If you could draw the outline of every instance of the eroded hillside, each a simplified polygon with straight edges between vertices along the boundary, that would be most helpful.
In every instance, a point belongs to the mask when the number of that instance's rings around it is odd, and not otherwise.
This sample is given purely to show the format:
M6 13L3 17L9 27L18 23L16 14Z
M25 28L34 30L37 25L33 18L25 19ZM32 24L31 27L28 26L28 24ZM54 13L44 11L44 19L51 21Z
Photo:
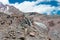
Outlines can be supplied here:
M60 40L60 30L59 32L60 28L60 16L54 15L56 16L50 16L36 13L28 13L30 14L24 13L26 14L22 13L14 13L10 15L6 14L7 13L0 12L0 40Z

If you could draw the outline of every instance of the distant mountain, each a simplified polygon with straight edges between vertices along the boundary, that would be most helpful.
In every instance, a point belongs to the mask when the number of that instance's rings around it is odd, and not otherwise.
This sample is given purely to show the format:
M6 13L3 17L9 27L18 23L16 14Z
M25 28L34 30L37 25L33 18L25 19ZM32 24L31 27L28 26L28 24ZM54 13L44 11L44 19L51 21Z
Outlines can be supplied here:
M5 5L0 2L0 12L3 12L10 15L10 14L17 13L23 13L21 11L13 6L7 5L8 4Z

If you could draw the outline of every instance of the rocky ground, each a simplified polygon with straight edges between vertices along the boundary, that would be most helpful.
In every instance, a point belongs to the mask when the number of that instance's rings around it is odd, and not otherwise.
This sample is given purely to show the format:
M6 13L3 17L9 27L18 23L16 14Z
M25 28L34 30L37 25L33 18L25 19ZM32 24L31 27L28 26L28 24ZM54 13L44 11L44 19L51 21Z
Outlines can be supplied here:
M56 15L52 16L44 15L36 13L24 13L26 14L20 13L16 14L16 13L10 15L0 12L0 40L60 40L60 16Z

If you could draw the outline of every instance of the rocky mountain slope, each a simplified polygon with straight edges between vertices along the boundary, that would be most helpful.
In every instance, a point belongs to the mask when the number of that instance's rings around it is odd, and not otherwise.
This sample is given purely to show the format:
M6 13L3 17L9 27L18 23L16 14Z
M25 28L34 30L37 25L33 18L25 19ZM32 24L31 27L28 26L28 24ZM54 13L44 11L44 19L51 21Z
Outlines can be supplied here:
M50 16L41 14L34 12L24 13L20 11L16 8L12 6L6 5L2 5L4 4L0 3L0 40L60 40L60 16L58 15L51 16L50 14Z

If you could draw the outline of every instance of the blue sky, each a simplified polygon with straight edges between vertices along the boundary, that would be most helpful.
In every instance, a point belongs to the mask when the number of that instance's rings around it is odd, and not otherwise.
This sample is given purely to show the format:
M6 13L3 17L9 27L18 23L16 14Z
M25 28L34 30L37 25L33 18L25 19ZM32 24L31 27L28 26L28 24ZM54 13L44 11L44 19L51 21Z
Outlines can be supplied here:
M54 6L59 6L57 1L53 1L47 2L49 1L44 1L39 3L36 5L44 4ZM20 3L24 2L24 0L9 0L9 3L14 4L17 2ZM30 2L34 1L38 1L36 0L27 0L25 1L30 1Z
M45 14L49 15L56 14L60 14L60 0L0 0L0 2L4 3L2 4L7 4L12 5L19 9L20 11L25 12L37 12L42 14L46 13Z
M9 0L10 3L16 3L16 2L20 3L24 2L24 0ZM31 1L29 2L35 1L37 0L27 0L26 1Z
M45 2L41 2L36 5L44 4L54 6L59 6L57 1L49 1L51 2L43 1Z

